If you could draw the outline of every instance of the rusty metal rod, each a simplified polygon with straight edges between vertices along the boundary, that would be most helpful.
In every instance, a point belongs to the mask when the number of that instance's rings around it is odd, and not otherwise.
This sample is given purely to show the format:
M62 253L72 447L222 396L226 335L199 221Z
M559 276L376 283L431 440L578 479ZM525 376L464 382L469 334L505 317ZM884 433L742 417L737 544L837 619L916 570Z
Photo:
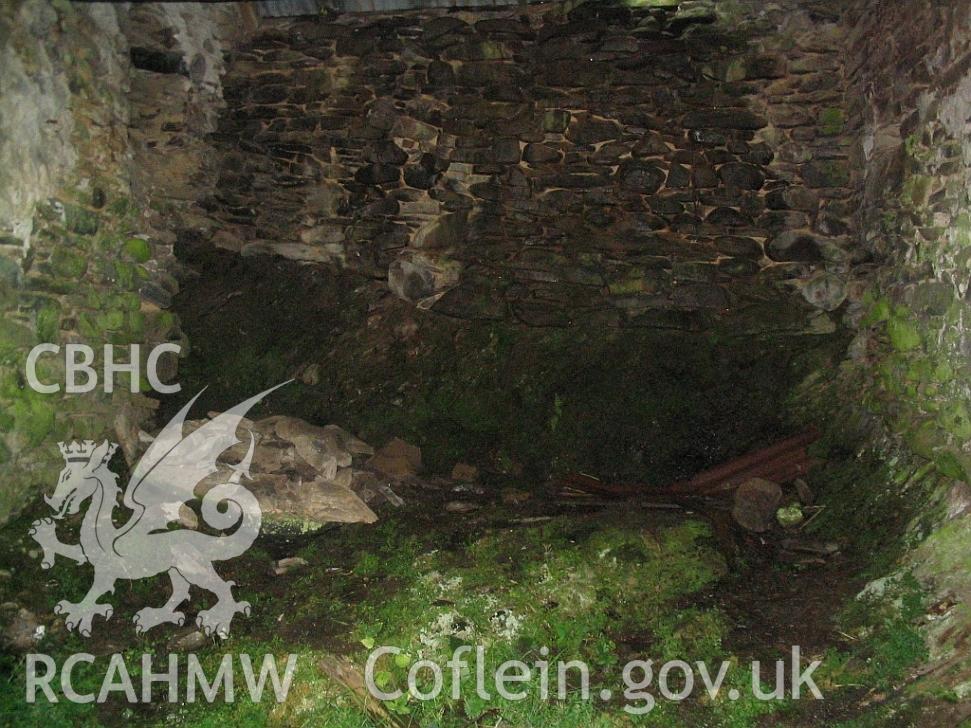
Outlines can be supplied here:
M786 482L806 473L817 461L808 455L805 448L818 438L818 434L811 430L741 456L698 474L691 479L660 487L653 487L641 484L607 483L587 475L576 473L567 474L559 484L581 491L623 496L637 495L642 497L720 495L729 493L746 480L758 477L779 482Z

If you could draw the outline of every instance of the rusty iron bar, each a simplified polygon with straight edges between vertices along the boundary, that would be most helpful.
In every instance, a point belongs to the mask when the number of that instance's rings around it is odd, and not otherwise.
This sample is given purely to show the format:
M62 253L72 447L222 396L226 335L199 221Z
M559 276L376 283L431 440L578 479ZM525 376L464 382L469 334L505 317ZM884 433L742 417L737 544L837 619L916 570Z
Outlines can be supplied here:
M568 474L558 484L579 491L617 496L665 497L678 496L716 496L729 494L742 483L752 478L762 478L776 482L784 483L806 474L818 461L808 455L806 448L818 439L818 433L811 430L733 459L698 474L690 479L655 488L644 484L608 483L588 475L577 473Z

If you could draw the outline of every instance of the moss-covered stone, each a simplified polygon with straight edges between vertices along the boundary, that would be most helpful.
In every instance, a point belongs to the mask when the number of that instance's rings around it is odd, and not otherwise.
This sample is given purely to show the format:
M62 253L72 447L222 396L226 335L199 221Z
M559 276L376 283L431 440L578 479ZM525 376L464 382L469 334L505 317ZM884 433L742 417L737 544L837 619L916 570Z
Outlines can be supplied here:
M946 403L938 415L938 421L943 428L962 441L971 439L971 416L964 402L957 400L953 400Z
M897 351L906 352L914 350L921 346L922 341L919 329L913 320L903 315L893 315L887 321L887 331L891 344Z
M98 322L97 315L91 312L85 311L80 314L77 320L78 330L87 343L101 341L104 336L104 331Z
M825 136L834 136L840 134L843 130L845 121L843 110L837 107L829 107L820 110L817 122L821 134Z
M0 360L6 359L24 349L31 347L35 342L35 335L28 327L10 320L0 318Z
M938 470L947 477L962 480L967 480L967 472L963 463L955 453L947 451L935 453L933 460Z
M126 324L125 328L129 335L137 340L145 332L145 319L142 313L138 311L128 311Z
M58 338L60 321L60 305L55 302L51 302L47 304L38 312L36 325L37 337L41 342L56 342Z
M65 225L69 231L84 235L92 235L98 232L100 224L100 219L97 213L76 205L66 204L64 207L64 217Z
M18 400L13 403L12 412L15 422L16 432L31 446L38 446L51 431L54 425L55 406L53 400L35 394Z
M550 109L545 112L543 118L543 127L544 131L552 133L561 133L565 132L570 123L571 115L569 111L557 109Z
M112 331L117 331L123 329L125 325L125 311L106 311L97 315L96 320L96 325L103 330Z
M144 239L132 237L126 240L124 247L125 252L136 262L143 263L151 259L152 252L150 244Z
M115 260L112 266L113 272L113 277L120 289L125 290L130 290L136 287L139 279L138 274L138 267L133 264Z
M80 253L62 246L57 248L52 254L50 261L52 271L59 276L73 281L83 276L87 270L88 264L87 258Z

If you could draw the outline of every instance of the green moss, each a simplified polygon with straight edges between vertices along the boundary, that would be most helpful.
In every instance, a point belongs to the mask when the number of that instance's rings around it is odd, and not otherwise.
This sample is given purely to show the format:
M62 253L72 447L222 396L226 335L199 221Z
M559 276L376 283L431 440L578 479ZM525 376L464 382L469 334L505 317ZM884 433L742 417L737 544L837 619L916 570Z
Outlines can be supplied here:
M477 44L476 51L476 57L483 60L500 60L506 58L507 55L502 44L490 41L483 41Z
M971 247L971 215L965 212L956 217L953 224L953 239L956 245L964 248Z
M97 317L94 313L88 312L82 312L78 317L78 329L84 340L90 343L99 341L104 338L104 331L98 322Z
M18 356L23 349L33 346L35 339L34 333L26 326L7 319L0 318L0 361L7 360L14 356Z
M776 516L779 523L785 528L791 528L796 526L803 522L804 516L801 506L797 504L794 504L778 509Z
M830 682L861 682L880 690L893 690L909 673L912 669L928 656L927 648L917 628L918 621L923 617L925 597L922 589L912 573L877 580L843 609L839 616L840 629L846 634L856 637L843 654L830 654L820 671L820 680Z
M900 315L894 315L887 320L887 331L891 344L897 351L905 352L914 350L921 346L922 341L919 330L915 322L908 317L904 317Z
M890 302L886 297L882 297L872 302L863 320L863 325L867 326L886 321L890 318L892 311L892 307Z
M920 546L912 556L912 561L916 566L918 575L935 579L939 587L954 589L957 594L971 587L971 520L959 517L937 528Z
M67 204L64 206L65 214L65 225L67 229L73 232L84 235L91 235L96 234L100 225L100 220L98 214L75 205Z
M843 130L845 121L843 110L837 107L830 107L820 110L818 117L818 124L821 134L825 136L834 136L840 134Z
M125 315L124 311L107 311L97 315L95 320L96 324L100 329L110 331L117 331L123 329L125 325Z
M944 383L950 381L954 378L954 369L948 361L942 359L938 361L932 370L930 375L933 381L940 383Z
M965 441L971 438L971 417L964 402L956 400L954 400L945 404L941 409L938 415L938 421L942 427L956 437L959 441Z
M60 325L60 306L55 302L51 302L44 306L37 314L37 336L40 341L45 342L57 342L58 340Z
M154 314L150 314L147 324L150 328L155 339L162 340L167 340L174 332L178 324L177 318L170 311L163 311Z
M152 252L150 244L145 240L133 237L125 241L124 248L125 252L136 262L143 263L151 259Z
M945 476L959 480L967 480L967 473L964 466L961 461L954 453L948 452L939 452L934 454L934 462L940 472Z
M917 157L922 146L919 135L915 133L911 133L904 141L904 147L907 155L913 158Z
M145 327L145 319L143 315L140 311L129 311L127 315L127 322L126 329L130 335L136 338L140 337L144 333Z
M544 645L554 654L586 660L592 672L605 672L617 665L617 641L631 628L650 634L657 659L691 656L707 660L723 654L724 619L716 612L697 609L671 610L665 607L698 591L725 572L724 562L704 544L709 530L697 520L650 530L638 527L636 518L616 513L606 520L586 522L562 518L539 527L473 537L463 552L434 551L416 555L413 543L394 538L378 559L372 549L359 555L354 572L373 579L404 578L406 585L391 598L361 605L355 635L364 646L363 655L375 644L398 646L410 659L378 664L386 687L403 685L411 661L419 654L427 659L447 658L458 644L488 643L486 672L509 659L524 659ZM545 725L549 722L524 723L524 708L510 701L476 696L473 674L460 677L465 704L455 707L466 722L497 711L511 725ZM402 712L419 725L442 718L453 702L446 691L437 701L401 705ZM527 709L542 717L551 709L532 695ZM375 542L381 544L388 535L381 534Z
M39 445L53 428L55 408L53 402L49 400L41 399L39 395L34 395L14 402L12 409L16 431L25 438L29 445L34 446Z
M906 432L904 437L907 444L914 453L929 459L933 458L937 447L943 440L943 433L934 421L928 419Z
M141 279L139 273L141 269L137 265L120 261L114 261L113 268L113 276L119 289L124 290L134 290L138 286Z
M86 257L82 254L69 249L63 246L58 246L51 255L50 262L52 271L57 275L61 277L73 280L80 278L85 274L88 264Z

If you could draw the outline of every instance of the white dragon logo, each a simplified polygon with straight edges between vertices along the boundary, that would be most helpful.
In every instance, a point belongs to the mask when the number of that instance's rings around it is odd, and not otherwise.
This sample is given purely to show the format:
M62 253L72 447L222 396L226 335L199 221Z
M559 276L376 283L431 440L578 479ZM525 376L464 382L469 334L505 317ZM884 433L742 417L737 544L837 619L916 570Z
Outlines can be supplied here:
M247 601L236 601L231 592L234 582L222 580L211 563L238 557L250 547L260 531L262 512L256 497L240 483L241 476L247 476L256 442L251 433L249 449L227 481L210 489L201 499L200 512L208 527L220 530L238 526L230 535L220 536L170 526L179 519L179 507L197 499L195 488L200 481L217 470L216 460L223 451L239 443L235 431L248 410L281 384L242 402L183 438L184 419L201 392L171 419L135 466L122 501L133 513L125 524L116 528L112 518L119 491L117 476L106 467L118 445L107 441L58 444L66 462L53 495L44 499L57 514L34 521L29 532L43 549L42 568L51 568L57 554L95 567L91 589L78 604L62 599L53 610L65 616L66 628L90 637L93 618L98 614L108 621L113 614L113 605L97 602L103 595L113 592L117 579L136 580L167 572L172 582L172 595L162 607L144 607L133 617L138 634L164 623L184 624L185 614L177 609L188 597L190 583L213 593L217 599L215 605L198 613L197 624L207 635L228 636L233 617L240 612L248 616L251 608ZM82 520L79 544L65 544L56 539L55 522L78 512L84 499L92 501Z

